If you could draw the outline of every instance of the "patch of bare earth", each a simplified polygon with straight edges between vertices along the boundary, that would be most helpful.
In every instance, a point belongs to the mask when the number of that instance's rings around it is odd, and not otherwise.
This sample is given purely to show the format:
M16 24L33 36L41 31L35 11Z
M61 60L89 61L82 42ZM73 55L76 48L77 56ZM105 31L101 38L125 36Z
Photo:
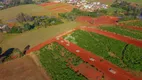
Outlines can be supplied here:
M10 61L3 64L0 64L0 80L50 80L50 77L48 76L47 75L45 71L44 71L40 65L40 62L39 62L37 57L36 56L32 54L33 55L27 55L21 58Z

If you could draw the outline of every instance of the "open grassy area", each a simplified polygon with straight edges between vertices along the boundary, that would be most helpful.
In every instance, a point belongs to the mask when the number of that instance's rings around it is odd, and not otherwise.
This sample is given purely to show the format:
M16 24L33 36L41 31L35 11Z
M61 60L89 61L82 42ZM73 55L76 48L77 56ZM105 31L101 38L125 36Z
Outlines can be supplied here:
M78 26L80 25L82 25L76 22L64 22L66 23L54 26L49 26L51 27L37 29L22 33L22 34L13 35L13 37L11 37L11 35L6 34L3 36L8 36L4 38L4 41L0 44L0 48L1 47L5 50L12 47L16 48L20 48L18 49L23 50L25 46L29 45L28 44L32 46L30 47L32 47L47 40L48 39L49 39L59 34L69 30Z
M137 39L141 39L142 41L142 33L138 31L133 30L135 31L131 30L128 29L124 28L123 28L119 26L101 26L103 27L99 27L103 30L104 30L112 32L126 36L131 37Z
M43 7L35 4L30 4L17 6L2 10L0 10L0 19L2 19L4 21L11 20L17 17L16 16L16 15L22 12L30 15L37 16L45 15L50 16L57 16L58 12L49 10L53 8L54 8L58 7L57 8L61 6L72 6L73 5L69 5L64 3L65 4L61 3L59 3L57 4L51 5ZM61 7L63 8L65 7Z
M105 37L105 36L94 33L84 31L80 30L76 31L70 35L69 35L64 38L74 43L87 50L92 52L93 53L94 53L99 56L100 56L114 64L125 69L128 68L133 70L140 71L142 70L142 64L141 60L142 54L141 55L142 51L142 48L139 48L133 45L124 43L124 42L119 41L111 38Z
M68 62L66 62L67 60L71 58L73 59L72 63L77 64L77 65L83 62L81 59L74 54L68 51L63 47L56 43L51 43L53 44L48 45L41 49L40 48L40 52L38 52L39 54L39 58L42 65L50 76L51 76L52 80L87 80L86 78L81 75L77 75L77 73L75 72L67 66Z

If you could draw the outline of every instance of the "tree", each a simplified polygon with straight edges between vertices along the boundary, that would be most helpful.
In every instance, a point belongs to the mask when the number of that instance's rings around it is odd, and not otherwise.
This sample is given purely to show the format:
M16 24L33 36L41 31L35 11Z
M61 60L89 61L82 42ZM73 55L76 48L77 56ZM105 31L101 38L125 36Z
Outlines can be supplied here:
M17 15L16 20L21 23L29 21L32 21L34 19L32 17L26 14L22 13L21 13Z
M26 31L31 30L31 25L29 23L25 23L27 24L24 24L24 30Z

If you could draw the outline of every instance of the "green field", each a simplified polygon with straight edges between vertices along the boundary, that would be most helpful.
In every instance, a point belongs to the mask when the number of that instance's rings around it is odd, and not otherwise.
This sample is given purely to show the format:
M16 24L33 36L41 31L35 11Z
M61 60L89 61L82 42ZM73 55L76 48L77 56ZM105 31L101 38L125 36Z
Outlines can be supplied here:
M77 75L77 73L75 72L67 66L68 63L66 61L71 58L74 60L70 63L74 63L72 64L77 65L84 62L78 57L74 54L68 51L63 47L56 43L51 43L53 44L48 45L41 49L40 48L40 52L38 52L39 58L42 65L45 69L49 75L50 77L51 75L52 80L87 80L86 78L81 75ZM64 56L62 55L63 53L64 55Z
M47 40L48 39L49 39L59 34L69 30L78 26L80 25L82 25L76 22L65 22L64 24L56 25L57 26L52 26L45 28L36 29L22 33L23 34L14 34L16 35L12 34L4 34L5 37L2 38L4 38L2 43L0 44L0 48L1 47L5 50L12 47L16 48L20 48L18 49L23 50L25 46L29 45L28 44L32 46L30 47L32 47Z
M104 30L111 32L112 32L126 36L131 37L133 38L142 40L142 32L134 30L130 30L125 28L123 28L119 26L104 26L100 27L103 31Z
M142 27L142 20L138 20L140 21L128 22L119 22L126 25L128 26L131 26Z
M133 45L127 44L123 42L110 38L94 33L87 32L85 31L79 30L77 31L76 31L70 35L66 36L65 35L65 39L66 39L74 43L87 50L92 52L93 53L94 53L99 56L100 56L116 65L120 67L125 69L127 68L131 70L140 71L142 70L142 63L141 59L142 55L141 52L142 54L142 48L137 47Z

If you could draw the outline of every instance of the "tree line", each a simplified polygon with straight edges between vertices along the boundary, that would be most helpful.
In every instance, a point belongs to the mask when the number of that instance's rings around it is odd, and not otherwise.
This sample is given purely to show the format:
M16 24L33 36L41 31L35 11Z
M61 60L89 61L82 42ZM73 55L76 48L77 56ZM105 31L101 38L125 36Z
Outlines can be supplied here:
M27 14L23 13L19 13L21 14L18 14L16 19L18 22L19 24L20 22L20 26L13 26L10 31L9 33L20 33L31 30L35 28L39 28L43 27L47 28L46 27L59 24L63 23L64 22L60 19L55 17L41 16L31 16Z

